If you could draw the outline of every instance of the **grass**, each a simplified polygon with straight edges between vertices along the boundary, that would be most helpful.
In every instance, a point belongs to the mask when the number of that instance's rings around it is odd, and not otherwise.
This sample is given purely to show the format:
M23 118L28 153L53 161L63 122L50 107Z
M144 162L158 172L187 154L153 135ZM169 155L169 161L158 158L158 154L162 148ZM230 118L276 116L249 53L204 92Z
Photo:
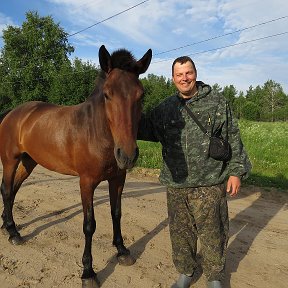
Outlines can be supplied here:
M253 166L250 177L244 183L265 187L273 187L287 191L288 183L288 122L274 122L276 123L265 122L239 121L239 125L243 142ZM140 151L140 155L136 166L143 168L160 169L162 164L161 145L158 143L138 141Z
M160 169L162 164L162 160L161 145L160 143L141 141L138 141L138 145L139 147L140 153L139 157L137 161L137 167L147 168L154 169Z
M248 183L260 186L280 188L286 190L288 186L288 163L287 159L288 153L288 122L261 122L241 121L239 125L243 141L253 166L251 175L247 180Z

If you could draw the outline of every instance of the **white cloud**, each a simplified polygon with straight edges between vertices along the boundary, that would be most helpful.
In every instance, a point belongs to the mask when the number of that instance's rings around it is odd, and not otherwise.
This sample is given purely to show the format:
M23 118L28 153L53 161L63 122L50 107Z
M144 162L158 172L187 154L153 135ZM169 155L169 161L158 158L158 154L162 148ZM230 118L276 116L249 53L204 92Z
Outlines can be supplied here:
M191 16L194 22L200 21L202 23L208 22L211 23L217 21L218 10L219 4L217 0L209 0L204 2L206 3L202 3L205 1L198 0L196 1L191 2L191 8L190 8L186 11L186 15Z
M288 1L278 0L273 1L263 0L198 0L185 2L176 0L151 0L88 29L69 38L69 42L76 48L77 56L84 60L95 59L95 49L104 43L109 51L124 47L132 51L136 58L140 57L151 47L153 51L153 61L147 72L165 76L169 78L171 74L171 65L173 60L180 55L191 55L198 67L199 77L211 84L218 82L220 86L234 84L238 90L246 90L251 85L261 85L269 79L278 81L288 93L287 80L283 78L287 73L288 57L287 53L288 47L287 35L241 44L248 41L282 32L288 31L288 18L269 23L249 29L244 28L284 16L288 10ZM43 16L52 14L53 18L70 34L74 33L104 20L141 2L141 0L121 0L117 1L107 0L49 0L51 8ZM0 14L0 26L8 23L11 19ZM245 29L240 32L206 41L208 39L241 29ZM159 54L159 52L173 50L168 53ZM230 46L224 49L216 48Z
M171 6L173 6L173 1L149 1L130 10L130 8L140 3L135 1L132 4L131 1L111 1L113 0L88 2L80 0L70 0L50 0L51 2L66 6L70 9L64 9L66 16L70 19L71 23L75 22L75 17L77 17L77 27L80 31L82 27L87 27L102 21L101 27L108 27L112 31L116 32L125 38L129 38L137 42L149 45L156 45L158 41L154 36L159 30L159 24L166 17L171 17L174 11ZM90 33L92 33L94 28L91 28ZM108 22L103 20L109 18ZM121 13L126 10L128 10L125 13Z
M104 42L99 39L94 40L96 39L95 38L88 34L84 34L78 34L73 37L73 44L77 47L88 47L86 46L93 47L100 47L103 43Z
M3 34L3 30L7 28L8 25L11 25L16 26L13 22L11 18L7 16L0 12L0 36L1 38Z

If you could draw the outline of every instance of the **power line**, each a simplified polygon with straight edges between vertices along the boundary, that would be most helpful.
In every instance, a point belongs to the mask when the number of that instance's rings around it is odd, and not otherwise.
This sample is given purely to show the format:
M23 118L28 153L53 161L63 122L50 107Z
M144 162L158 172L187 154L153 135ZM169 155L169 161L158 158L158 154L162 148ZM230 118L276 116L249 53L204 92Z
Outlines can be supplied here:
M220 35L196 42L171 49L154 54L153 56L155 56L163 54L181 49L192 46L198 44L210 41L219 38L233 34L246 30L255 28L256 27L281 20L282 20L288 17L288 15L273 19L263 22L234 31ZM104 19L83 29L72 34L69 34L68 37L72 37L73 36L81 33L93 27L111 19L122 14L139 6L149 1L150 0L145 0L128 8L110 16L110 17ZM265 39L282 35L288 33L288 32L282 32L284 33L280 33L268 36L247 41L233 44L207 50L198 52L191 54L187 54L190 56L209 52L235 46L252 42ZM165 59L153 62L153 60L151 64L163 62L168 61L169 61L173 58L168 58L170 59ZM39 59L51 56L52 55L56 53L54 53L40 57L39 58ZM21 70L25 68L23 68L18 68L18 70Z
M85 28L84 28L81 30L71 34L67 34L69 35L66 37L71 37L75 35L79 34L91 28L104 22L122 14L139 6L151 0L146 0L119 12L115 14L114 14L107 18L100 21ZM38 57L39 60L45 58L47 58L54 55L58 53L59 52L55 52L55 53L48 54L41 57ZM0 37L3 38L3 36Z
M245 44L253 42L270 38L280 36L287 34L288 34L288 31L280 33L279 33L262 37L254 39L241 42L233 44L215 48L207 50L197 52L193 53L187 54L187 56L190 56L202 54L210 52L227 48ZM174 60L174 58L170 58L166 59L153 62L152 60L151 65L154 64L158 63L163 62ZM63 75L67 75L90 72L91 71L80 71L78 72L66 73ZM18 81L10 81L4 82L1 84L5 84L18 83L23 82L20 80ZM43 77L42 77L34 81L37 81L45 78Z
M266 36L260 38L249 40L237 43L224 46L211 49L197 52L189 54L187 54L187 56L191 56L195 55L202 54L209 52L223 49L231 47L245 44L261 40L274 37L280 36L288 33L288 31L284 32ZM150 63L152 64L169 61L175 58L167 58L169 59L165 59L157 61Z
M213 40L243 31L274 22L287 18L288 16L286 16L288 15L273 19L263 22L250 26L227 33L220 35L216 36L203 40L189 44L178 47L168 50L153 54L153 56L155 56L182 49L188 47ZM126 12L149 1L150 0L146 0L119 12L107 18L87 27L79 31L72 34L69 34L68 37L70 37L80 33L108 20L113 18ZM53 53L37 58L39 59L49 57L57 53ZM156 63L164 61L168 61L166 60L162 60L153 63ZM218 49L217 47L216 50Z
M75 75L85 73L91 73L92 70L88 70L86 71L75 71L71 73L69 72L61 74L64 76ZM24 81L20 80L14 81L14 80L12 81L6 81L1 83L4 84L20 83ZM33 81L31 82L38 82L40 80L44 80L48 78L46 77L40 77L36 79L31 80Z
M280 20L287 18L288 16L285 16L277 18L267 21L257 24L240 29L236 30L232 32L227 33L216 36L203 40L189 44L182 46L174 48L154 54L154 56L155 56L178 50L181 49L195 45L213 40L230 35L240 32L257 27L263 25Z
M87 27L79 31L68 35L68 37L71 37L83 32L91 28L104 22L113 18L122 14L139 6L145 3L146 2L150 1L151 0L146 0L144 1L143 1L135 5L130 7L115 14L98 22Z

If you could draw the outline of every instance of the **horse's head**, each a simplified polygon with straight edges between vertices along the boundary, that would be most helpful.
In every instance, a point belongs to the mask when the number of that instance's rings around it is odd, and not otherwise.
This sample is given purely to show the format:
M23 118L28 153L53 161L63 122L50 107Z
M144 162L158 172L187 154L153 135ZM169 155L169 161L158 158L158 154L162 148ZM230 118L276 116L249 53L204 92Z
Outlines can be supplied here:
M103 95L105 98L105 109L112 136L114 140L114 152L115 158L120 169L132 168L138 158L139 152L136 141L138 125L141 115L141 99L143 95L143 87L138 77L147 70L152 58L152 51L150 48L141 59L136 61L129 51L122 49L117 51L110 55L103 44L99 50L99 60L101 68L106 74L106 78L103 87Z

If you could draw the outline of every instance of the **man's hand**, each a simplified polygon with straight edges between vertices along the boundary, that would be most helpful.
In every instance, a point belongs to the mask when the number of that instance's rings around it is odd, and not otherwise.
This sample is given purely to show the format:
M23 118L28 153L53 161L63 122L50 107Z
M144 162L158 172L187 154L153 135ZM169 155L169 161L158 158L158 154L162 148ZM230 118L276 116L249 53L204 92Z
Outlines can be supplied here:
M226 189L227 193L229 193L232 197L237 195L237 194L239 191L241 185L241 181L239 177L235 176L230 176L227 182L227 186Z

